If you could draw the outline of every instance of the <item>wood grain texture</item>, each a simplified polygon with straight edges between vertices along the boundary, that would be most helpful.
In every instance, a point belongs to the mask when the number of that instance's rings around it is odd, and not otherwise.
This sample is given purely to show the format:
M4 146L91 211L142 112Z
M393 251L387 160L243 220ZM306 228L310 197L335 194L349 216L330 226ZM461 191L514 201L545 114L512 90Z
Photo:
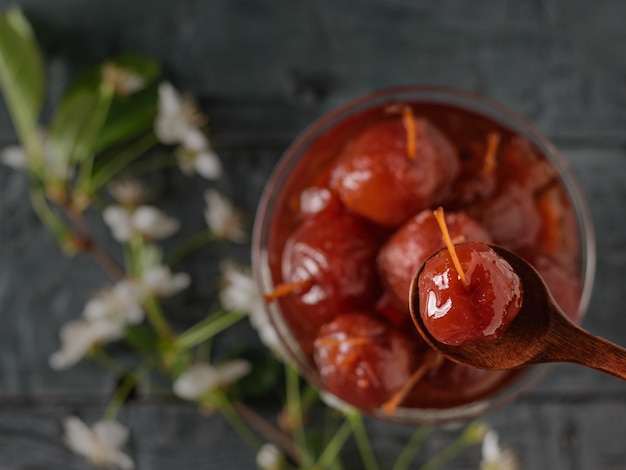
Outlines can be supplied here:
M0 9L18 3L33 22L47 59L49 94L45 117L75 74L109 56L125 52L146 53L164 62L167 79L198 97L210 116L213 141L223 160L226 178L217 185L251 215L273 166L292 138L321 113L360 93L395 84L422 83L454 86L488 95L531 119L561 147L589 200L599 247L595 288L585 328L626 346L626 290L622 287L626 271L626 150L626 37L623 27L626 5L622 0L532 0L474 1L380 0L346 1L160 0L0 0ZM63 447L60 424L64 416L75 413L90 421L98 419L115 383L98 368L85 363L62 374L50 371L46 357L58 347L57 332L62 324L78 316L87 297L107 279L90 260L64 258L38 222L28 202L24 176L0 166L0 469L77 469L90 468ZM486 417L519 454L525 469L588 470L623 468L626 452L622 439L626 431L626 387L620 380L574 366L554 366L546 378L520 401ZM220 417L201 417L193 407L169 402L155 404L142 398L124 410L120 418L133 429L129 450L142 470L182 468L223 469L254 469L254 452L242 444ZM217 261L224 256L223 248L205 249L179 266L195 278L190 293L175 299L177 328L200 318L215 292ZM188 180L173 172L156 178L164 210L183 219L183 231L171 243L180 241L203 225L201 192L209 185L200 180ZM368 425L383 461L389 465L412 429L372 422ZM0 98L0 147L14 142L15 136L3 103ZM424 456L432 455L453 438L453 431L438 430L426 446ZM255 343L254 333L246 325L225 340L226 345ZM446 468L474 469L478 460L477 448ZM247 263L249 257L247 246L230 248L227 254ZM116 248L101 223L97 231L113 253Z

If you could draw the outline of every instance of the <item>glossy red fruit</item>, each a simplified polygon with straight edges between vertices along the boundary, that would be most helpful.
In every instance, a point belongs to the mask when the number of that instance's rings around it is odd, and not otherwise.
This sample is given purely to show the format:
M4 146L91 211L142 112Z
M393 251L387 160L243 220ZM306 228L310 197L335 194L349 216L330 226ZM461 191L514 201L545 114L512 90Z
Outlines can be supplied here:
M322 186L312 186L303 190L300 194L298 200L298 210L302 216L306 217L325 211L341 211L341 203L336 193L332 192L329 188Z
M510 250L515 251L536 243L541 224L540 216L532 194L529 189L516 184L512 184L503 188L492 198L483 202L477 209L477 215L478 219L492 237L494 242Z
M326 389L352 405L364 409L370 409L380 406L393 396L411 376L417 361L416 353L410 341L402 334L384 322L367 313L354 312L339 316L321 328L314 344L314 359Z
M541 222L537 242L540 252L555 259L575 272L579 264L580 242L576 217L571 204L559 186L554 185L541 192L537 199L537 206Z
M522 302L522 285L519 277L508 263L485 244L472 242L457 245L455 249L467 283L463 282L448 250L443 250L427 261L418 279L420 315L427 330L437 341L450 345L460 345L481 342L496 339L504 333L521 308Z
M298 283L304 287L285 298L293 312L307 321L319 326L341 313L372 306L382 291L375 270L375 260L381 241L376 228L359 218L341 211L330 210L319 212L304 220L287 240L282 259L283 283Z
M402 308L397 307L396 304L388 292L384 292L382 296L378 300L375 305L375 311L385 318L388 322L397 327L402 328L408 327L410 329L414 329L408 307Z
M547 186L550 182L554 181L557 175L555 168L541 158L528 140L519 136L514 136L509 141L504 143L498 157L496 168L500 185L503 186L513 183L525 188L533 193Z
M528 261L540 274L557 304L570 319L577 322L580 318L579 305L582 290L581 282L575 272L567 268L554 259L540 254L535 254L527 257Z
M383 284L398 308L408 309L409 295L409 288L413 278L426 259L435 252L444 247L444 244L440 228L431 210L425 210L409 220L388 239L381 249L377 259L378 271ZM462 212L446 212L445 219L451 238L466 241L475 241L490 242L491 238L481 225Z
M415 406L423 408L445 408L473 401L491 394L511 379L512 375L510 370L503 371L481 370L458 364L444 358L439 365L428 372L417 385L405 402L405 406Z
M341 153L331 174L331 186L336 189L342 201L349 210L383 226L395 228L421 210L433 204L447 192L459 171L458 157L455 149L446 137L426 119L413 118L416 144L414 157L409 157L407 147L407 130L401 118L395 117L388 120L369 126L349 142Z

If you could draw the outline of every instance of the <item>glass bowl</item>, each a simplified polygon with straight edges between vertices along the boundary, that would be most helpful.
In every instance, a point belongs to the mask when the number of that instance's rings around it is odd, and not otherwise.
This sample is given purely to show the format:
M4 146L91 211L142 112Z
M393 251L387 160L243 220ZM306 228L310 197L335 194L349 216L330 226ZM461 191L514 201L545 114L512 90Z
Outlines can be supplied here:
M587 308L593 283L595 262L595 245L591 219L583 196L576 183L566 162L556 148L542 133L520 116L493 101L459 90L437 87L407 86L380 90L357 98L324 115L304 130L286 150L266 185L258 209L254 225L252 257L254 275L262 294L273 293L280 282L280 252L287 236L288 228L276 225L277 217L289 210L295 196L312 181L312 176L322 171L337 154L347 139L370 123L376 114L390 106L401 104L459 109L494 122L513 133L524 137L554 168L573 210L580 248L579 265L581 284L578 318L582 318ZM508 403L534 384L545 372L547 366L536 366L525 370L492 394L471 402L444 408L427 408L399 407L391 414L380 409L366 410L367 414L384 420L412 424L433 424L470 419ZM287 358L296 364L302 375L320 390L324 390L324 384L314 364L305 353L285 320L279 301L266 304L266 313L278 336Z

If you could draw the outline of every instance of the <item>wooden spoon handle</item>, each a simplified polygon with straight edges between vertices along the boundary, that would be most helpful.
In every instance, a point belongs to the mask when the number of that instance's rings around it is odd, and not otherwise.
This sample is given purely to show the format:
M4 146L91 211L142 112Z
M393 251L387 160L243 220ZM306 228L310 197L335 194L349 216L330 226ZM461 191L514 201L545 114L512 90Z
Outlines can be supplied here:
M617 377L626 380L626 349L607 340L594 335L579 327L564 317L554 319L555 324L546 338L546 344L543 352L545 360L574 363L599 370Z

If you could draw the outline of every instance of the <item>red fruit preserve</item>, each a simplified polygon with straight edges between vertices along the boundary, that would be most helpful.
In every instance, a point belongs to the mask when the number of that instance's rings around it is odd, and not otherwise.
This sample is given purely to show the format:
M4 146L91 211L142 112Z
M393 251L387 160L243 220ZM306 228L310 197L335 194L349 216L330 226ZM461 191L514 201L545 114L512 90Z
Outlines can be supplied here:
M497 105L457 91L416 87L384 90L356 100L326 116L304 132L288 150L268 184L255 223L253 258L256 277L267 300L267 311L288 355L312 383L354 406L383 418L412 422L434 422L471 417L516 395L534 373L526 371L484 371L452 363L428 348L411 322L408 305L410 283L428 258L418 283L424 323L435 338L452 346L491 340L502 335L521 307L524 292L518 276L486 243L496 243L522 256L539 270L560 307L576 321L587 306L593 261L592 233L583 203L554 148L528 124ZM444 240L433 211L439 207L464 276L459 276Z
M437 341L449 345L457 346L494 340L502 336L521 308L523 296L521 280L510 264L484 243L470 242L453 247L454 255L447 249L438 252L427 260L418 278L418 287L421 319L429 332ZM453 256L457 257L459 266L455 265Z

